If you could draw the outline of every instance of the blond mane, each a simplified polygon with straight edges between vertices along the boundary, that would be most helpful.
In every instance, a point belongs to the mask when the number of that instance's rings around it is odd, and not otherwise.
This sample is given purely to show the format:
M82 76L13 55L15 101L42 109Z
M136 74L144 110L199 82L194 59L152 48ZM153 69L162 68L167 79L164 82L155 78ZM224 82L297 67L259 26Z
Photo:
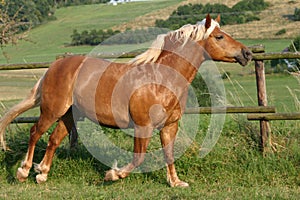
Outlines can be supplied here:
M214 29L215 27L219 27L219 25L216 21L212 20L211 22L211 26L210 28L206 30L205 27L205 19L195 25L188 24L183 26L175 31L171 31L166 34L164 34L158 35L148 50L134 58L128 63L135 64L151 63L156 62L163 50L165 42L165 38L168 37L173 38L177 41L181 42L183 47L190 38L194 41L199 41L207 38L211 33Z

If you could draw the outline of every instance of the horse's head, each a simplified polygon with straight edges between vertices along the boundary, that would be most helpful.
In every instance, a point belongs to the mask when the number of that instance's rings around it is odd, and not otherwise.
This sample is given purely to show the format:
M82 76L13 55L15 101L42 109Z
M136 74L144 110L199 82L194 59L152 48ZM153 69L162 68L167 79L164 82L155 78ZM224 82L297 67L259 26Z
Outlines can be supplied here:
M206 38L200 41L200 45L204 47L204 48L211 58L216 61L233 62L237 62L243 66L245 66L252 58L252 54L250 50L245 46L239 42L235 40L225 32L220 29L219 25L220 19L219 15L216 20L211 19L210 15L208 14L205 19L201 22L205 25L206 33Z

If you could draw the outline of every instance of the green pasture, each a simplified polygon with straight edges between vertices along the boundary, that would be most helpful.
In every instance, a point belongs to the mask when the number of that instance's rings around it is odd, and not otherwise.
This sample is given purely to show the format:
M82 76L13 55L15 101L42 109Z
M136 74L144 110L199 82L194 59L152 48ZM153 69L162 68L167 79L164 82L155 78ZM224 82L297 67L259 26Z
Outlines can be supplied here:
M32 170L28 179L25 183L18 183L15 178L15 173L25 155L29 133L30 124L16 125L11 125L6 135L11 151L5 152L0 152L0 199L28 199L37 197L51 199L300 199L300 144L300 123L296 121L275 121L271 123L274 146L278 149L275 153L262 156L258 145L259 141L258 134L259 130L257 122L248 122L245 115L227 115L221 135L216 145L210 153L204 158L199 158L199 151L209 125L210 115L201 115L199 126L195 140L183 155L176 162L177 169L181 179L189 182L190 187L185 189L179 188L170 188L166 181L166 173L164 169L146 173L135 173L125 179L113 183L103 181L105 172L110 167L103 164L92 156L80 141L76 149L70 150L67 138L57 151L51 171L47 182L42 185L36 185L35 180L36 173ZM236 64L229 64L217 63L220 73L226 71L231 73L230 79L225 79L224 84L226 91L228 105L256 105L256 89L253 63L243 68ZM14 71L0 71L0 83L1 99L0 114L20 100L20 96L26 94L39 76L43 74L44 70L16 70ZM285 112L293 112L300 108L296 101L299 96L299 83L297 77L282 74L280 75L267 75L267 85L269 104L276 106L278 111ZM104 129L107 136L119 146L126 149L132 150L133 138L120 131L114 131L110 129ZM52 127L42 138L37 145L34 161L38 163L42 159ZM156 134L150 144L150 148L161 146ZM38 116L38 108L24 114L24 116ZM7 97L2 96L7 93ZM16 92L19 96L15 97Z
M28 36L28 41L20 41L17 46L8 46L0 50L0 64L11 63L49 62L55 60L56 56L65 53L75 53L86 54L92 51L95 47L86 46L70 47L69 44L71 41L71 35L74 29L76 29L80 32L84 30L101 29L107 29L117 25L123 24L135 18L172 5L178 4L181 0L167 1L169 0L154 0L156 1L134 2L127 4L121 4L117 6L105 5L103 4L95 5L73 6L64 8L57 9L55 13L56 20L41 25L31 30ZM242 40L246 45L265 44L267 52L276 52L281 51L290 44L290 40L286 39L287 40L258 40L254 42L251 40ZM117 45L110 47L103 47L103 50L113 52L128 50L128 47L124 48ZM136 45L133 49L146 47L143 45ZM8 58L8 61L1 52L4 51Z
M81 53L85 54L90 52L94 48L89 46L73 47L68 47L68 45L71 41L71 34L75 28L79 31L97 29L108 29L116 25L119 25L127 22L135 18L169 6L177 4L183 0L175 0L171 1L165 0L154 0L156 1L135 2L124 4L120 4L117 6L103 4L99 4L79 6L74 6L57 9L55 13L56 20L41 25L31 30L28 38L30 42L21 42L16 46L7 46L4 50L9 57L9 63L40 62L53 61L58 54L63 54L67 52L76 53ZM6 61L1 52L0 59L0 63L6 63Z

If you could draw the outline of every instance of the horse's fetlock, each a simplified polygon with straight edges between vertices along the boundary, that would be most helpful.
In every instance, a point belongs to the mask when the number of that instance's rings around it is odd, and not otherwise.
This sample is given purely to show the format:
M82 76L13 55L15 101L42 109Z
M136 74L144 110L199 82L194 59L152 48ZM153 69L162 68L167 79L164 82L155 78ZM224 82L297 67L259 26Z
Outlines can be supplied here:
M49 167L42 164L40 164L34 163L34 168L35 172L40 173L44 173L44 174L49 172L50 168Z

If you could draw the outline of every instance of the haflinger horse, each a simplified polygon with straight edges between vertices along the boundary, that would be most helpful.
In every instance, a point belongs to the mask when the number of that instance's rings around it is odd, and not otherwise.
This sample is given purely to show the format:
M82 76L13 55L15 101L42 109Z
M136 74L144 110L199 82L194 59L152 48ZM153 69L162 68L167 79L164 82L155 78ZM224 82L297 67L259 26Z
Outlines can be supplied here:
M28 150L24 159L17 171L17 179L22 182L26 180L33 163L35 145L45 131L57 121L56 127L50 137L43 160L35 166L37 183L45 182L50 169L55 151L61 142L74 126L75 117L74 110L78 110L80 114L101 125L118 128L134 128L134 152L132 161L127 165L121 168L114 168L106 172L105 180L116 180L126 177L143 162L150 139L154 129L158 129L166 163L167 173L167 180L171 187L187 187L188 183L180 180L177 175L174 163L174 142L178 128L179 120L183 114L188 94L188 88L202 63L206 60L211 59L215 61L236 62L244 66L252 59L252 52L245 46L231 37L225 32L221 30L219 25L220 17L214 20L208 14L205 19L194 25L186 25L177 30L158 36L149 49L132 60L126 63L118 63L92 57L76 55L59 59L52 64L44 75L35 85L28 96L21 102L10 109L2 118L0 122L0 135L2 148L6 150L5 136L5 129L13 119L22 113L36 106L40 106L40 116L38 122L33 125L30 131L30 136Z

